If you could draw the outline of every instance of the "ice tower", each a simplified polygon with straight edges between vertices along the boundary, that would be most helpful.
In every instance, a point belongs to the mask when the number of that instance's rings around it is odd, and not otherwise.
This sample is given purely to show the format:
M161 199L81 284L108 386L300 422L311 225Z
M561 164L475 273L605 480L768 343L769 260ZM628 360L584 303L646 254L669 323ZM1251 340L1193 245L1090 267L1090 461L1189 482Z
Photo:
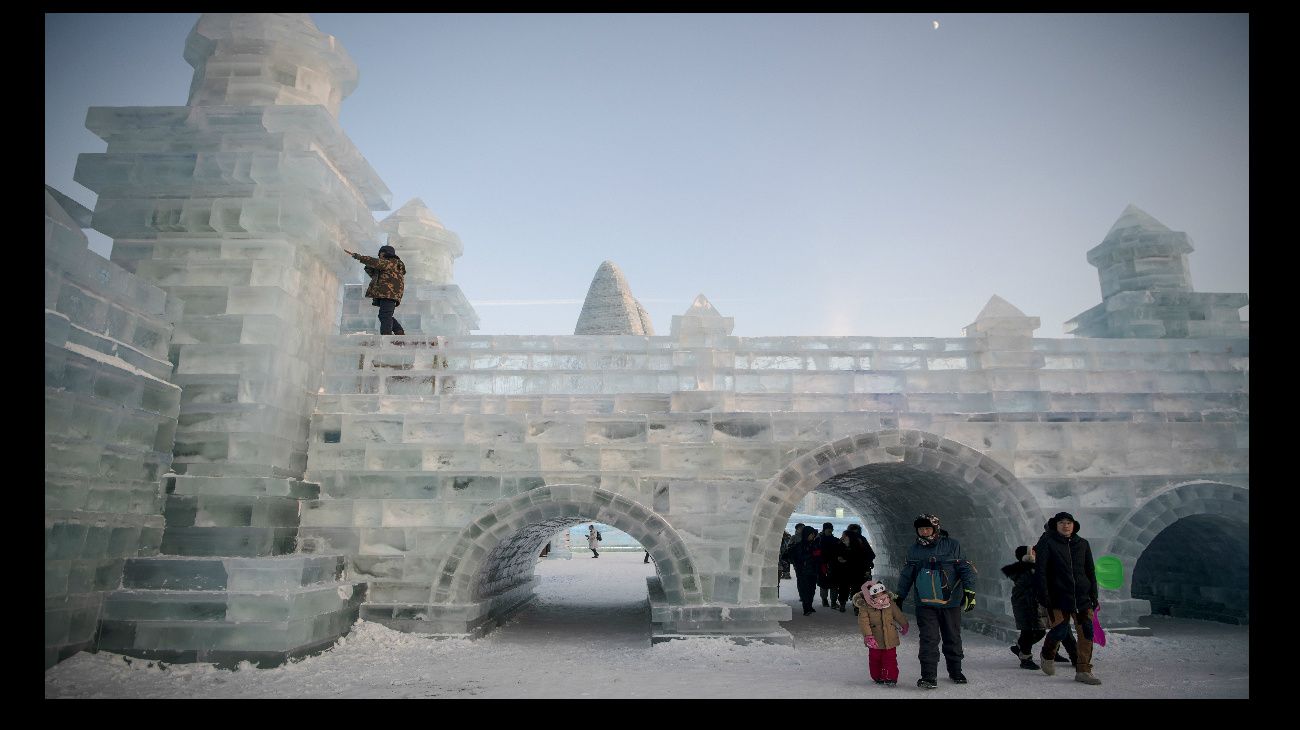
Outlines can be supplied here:
M388 234L387 244L393 246L406 267L405 294L396 314L406 333L444 336L468 334L479 327L477 314L453 279L453 262L464 253L459 236L446 228L419 198L414 198L380 223L381 229ZM364 295L367 284L345 286L341 332L378 332L377 309ZM371 251L366 255L377 255Z
M1171 230L1142 210L1129 204L1101 243L1086 253L1088 262L1098 268L1103 302L1066 322L1066 332L1082 337L1135 338L1241 337L1248 336L1248 324L1240 319L1239 309L1249 304L1245 293L1198 293L1193 290L1187 256L1193 249L1188 234Z
M187 40L184 58L196 69L187 106L91 108L86 126L108 143L105 153L80 155L74 179L99 194L92 224L114 239L112 260L186 303L169 349L181 398L171 477L167 477L162 557L127 562L125 589L109 598L99 648L164 657L218 660L252 633L261 634L256 655L271 661L329 644L354 621L362 590L341 578L342 561L334 556L295 556L300 501L318 494L317 485L303 481L309 424L322 378L323 347L337 323L342 277L355 275L355 262L342 250L372 250L381 236L370 211L388 208L390 192L337 124L340 101L357 86L357 68L334 37L321 33L306 14L203 14Z

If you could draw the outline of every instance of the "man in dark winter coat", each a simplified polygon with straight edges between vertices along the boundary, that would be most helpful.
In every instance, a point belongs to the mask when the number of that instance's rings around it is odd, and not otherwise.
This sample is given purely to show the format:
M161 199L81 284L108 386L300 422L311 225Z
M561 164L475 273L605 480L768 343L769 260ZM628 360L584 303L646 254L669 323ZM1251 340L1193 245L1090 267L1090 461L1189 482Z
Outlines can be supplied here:
M1034 582L1036 553L1033 548L1021 545L1015 549L1016 562L1002 567L1002 572L1013 581L1011 600L1016 626L1020 631L1017 643L1009 648L1020 660L1020 668L1036 670L1041 667L1033 661L1032 646L1046 635L1046 609L1038 603ZM1075 663L1077 651L1073 637L1068 634L1061 641L1071 659L1056 654L1055 661Z
M967 680L961 670L963 655L960 632L960 612L973 610L975 603L975 570L965 558L959 543L939 528L939 518L931 514L922 514L913 522L917 540L910 546L898 580L899 603L906 599L908 592L915 587L916 615L920 630L919 653L921 676L916 685L926 689L936 688L940 637L942 637L942 651L949 676L955 683L965 684Z
M394 317L394 310L399 305L404 292L404 276L406 272L404 264L396 254L393 246L385 245L379 249L378 257L371 257L345 250L350 256L364 264L364 271L372 278L364 296L372 299L372 305L379 307L378 317L381 335L405 335L404 329Z
M1093 676L1091 660L1093 632L1092 628L1093 612L1099 604L1093 556L1088 541L1078 536L1079 525L1070 513L1060 512L1045 525L1045 532L1035 546L1036 560L1035 584L1038 601L1047 608L1049 629L1042 649L1042 670L1050 676L1055 675L1054 658L1057 646L1069 631L1069 621L1073 620L1078 631L1075 680L1090 685L1102 684L1100 680Z
M820 589L821 602L824 607L838 606L838 596L839 592L838 573L841 564L839 560L842 555L842 545L840 539L834 535L834 527L832 523L826 522L818 539L818 545L821 552L821 569L817 582Z
M869 566L874 559L874 553L860 532L855 532L851 526L843 534L841 540L841 554L837 561L837 575L839 606L840 611L844 612L847 601L870 577Z
M812 604L816 591L816 582L821 568L820 551L817 546L817 530L811 526L805 526L798 541L793 540L786 552L786 560L794 566L798 590L803 609L803 615L807 616L815 612Z

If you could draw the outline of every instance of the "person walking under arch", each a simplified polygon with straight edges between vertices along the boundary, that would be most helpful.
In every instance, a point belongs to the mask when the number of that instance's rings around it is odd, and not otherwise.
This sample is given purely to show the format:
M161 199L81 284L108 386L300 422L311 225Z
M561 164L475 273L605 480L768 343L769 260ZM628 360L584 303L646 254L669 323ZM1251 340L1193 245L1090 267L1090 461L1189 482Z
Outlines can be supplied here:
M589 525L589 532L587 537L589 548L593 553L593 558L598 558L599 554L597 549L600 541L601 541L601 535L596 529L594 524Z
M792 543L787 550L786 558L794 567L798 591L805 616L815 613L812 603L815 596L818 576L820 572L820 552L817 546L817 530L811 526L804 526L799 540Z
M825 522L817 543L820 554L821 567L817 580L823 607L839 607L839 578L842 553L842 543L834 534L834 525L830 522Z
M379 307L378 316L381 335L405 335L404 329L394 316L394 311L400 304L404 291L404 277L407 269L390 244L380 247L377 257L369 257L344 249L345 253L364 264L364 272L372 278L364 296L372 299L372 305Z
M1034 548L1022 545L1015 549L1016 562L1002 567L1002 572L1013 581L1011 602L1016 625L1020 632L1017 642L1009 648L1018 658L1022 669L1037 670L1041 667L1033 661L1032 646L1045 637L1047 625L1046 610L1037 600L1035 581L1035 565L1036 553ZM1067 634L1061 643L1071 658L1064 657L1057 653L1054 661L1076 663L1077 651L1073 637Z
M867 565L869 560L868 553L869 549L864 538L850 527L841 535L841 549L836 568L838 588L839 610L844 613L846 605L859 586L863 585L869 578ZM858 615L858 607L855 603L855 615Z
M1049 627L1042 649L1041 668L1049 677L1055 674L1054 658L1057 646L1070 631L1069 623L1073 619L1077 632L1077 662L1075 666L1075 680L1090 685L1098 685L1102 682L1092 674L1093 628L1093 614L1099 603L1094 561L1089 542L1078 536L1079 524L1070 513L1061 511L1047 522L1044 533L1035 546L1036 558L1035 582L1038 601L1047 609Z
M963 684L968 682L961 670L963 655L960 631L961 612L968 612L975 607L975 569L965 558L959 542L940 529L939 517L929 513L918 516L914 521L916 539L910 547L898 581L898 604L905 600L909 591L915 590L916 614L919 631L919 656L922 674L916 685L929 690L937 687L937 672L940 640L948 674L954 683Z

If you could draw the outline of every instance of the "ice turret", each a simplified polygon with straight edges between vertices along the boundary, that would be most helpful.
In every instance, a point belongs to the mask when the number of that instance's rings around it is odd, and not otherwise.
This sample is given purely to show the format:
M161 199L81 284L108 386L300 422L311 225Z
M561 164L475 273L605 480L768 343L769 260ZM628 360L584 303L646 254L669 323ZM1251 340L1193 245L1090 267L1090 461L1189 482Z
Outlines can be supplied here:
M334 37L320 32L307 14L251 13L208 13L201 17L187 39L183 57L195 70L187 104L191 106L215 106L322 105L337 118L342 99L356 89L359 73L354 62Z
M653 336L654 332L650 317L642 305L633 296L622 272L612 261L605 260L599 267L591 283L574 331L575 335L636 335Z
M975 337L986 333L1003 335L1032 336L1033 331L1040 327L1040 318L1027 316L1022 311L999 296L994 294L972 323L963 329L966 337Z
M691 335L730 335L734 327L734 317L723 317L702 293L694 299L692 304L683 315L673 315L670 332L673 337L679 337Z
M1187 256L1194 249L1186 233L1173 231L1145 212L1130 203L1101 242L1087 253L1087 261L1098 269L1103 303L1066 322L1066 331L1077 336L1159 338L1247 336L1247 323L1240 321L1239 309L1249 303L1246 293L1197 293L1193 290Z

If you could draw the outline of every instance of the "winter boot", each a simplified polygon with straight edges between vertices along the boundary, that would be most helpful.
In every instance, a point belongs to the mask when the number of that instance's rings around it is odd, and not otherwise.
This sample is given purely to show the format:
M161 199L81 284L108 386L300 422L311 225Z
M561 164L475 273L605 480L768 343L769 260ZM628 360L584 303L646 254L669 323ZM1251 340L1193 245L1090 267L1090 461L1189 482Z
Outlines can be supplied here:
M917 682L917 687L924 689L934 689L938 687L936 679L925 678L920 678Z
M1074 677L1075 681L1091 685L1098 685L1102 684L1101 680L1092 675L1090 672L1076 672Z
M959 671L953 674L950 674L950 677L953 682L957 684L966 684L968 680L964 675L964 674Z
M1033 661L1032 654L1021 654L1017 645L1011 645L1010 650L1020 661L1020 668L1025 669L1036 670L1041 669L1039 665Z
M1044 673L1049 676L1054 676L1056 672L1055 666L1053 658L1043 657L1041 660L1041 668Z

